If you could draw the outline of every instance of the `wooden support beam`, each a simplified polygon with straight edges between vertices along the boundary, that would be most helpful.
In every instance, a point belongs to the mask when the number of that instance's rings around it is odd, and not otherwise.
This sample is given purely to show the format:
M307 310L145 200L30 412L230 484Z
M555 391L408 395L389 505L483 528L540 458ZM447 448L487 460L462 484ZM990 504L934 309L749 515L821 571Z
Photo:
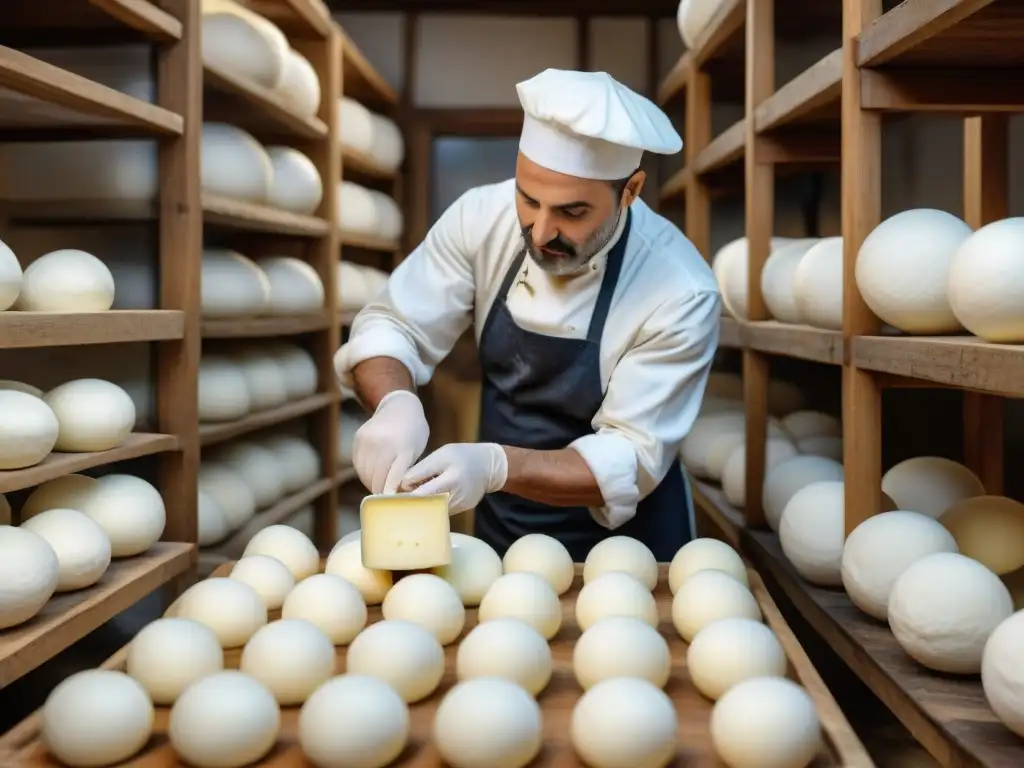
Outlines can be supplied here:
M862 70L860 74L863 109L897 112L925 112L969 115L990 112L1019 113L1024 102L1024 72L1017 70L987 69L982 70Z

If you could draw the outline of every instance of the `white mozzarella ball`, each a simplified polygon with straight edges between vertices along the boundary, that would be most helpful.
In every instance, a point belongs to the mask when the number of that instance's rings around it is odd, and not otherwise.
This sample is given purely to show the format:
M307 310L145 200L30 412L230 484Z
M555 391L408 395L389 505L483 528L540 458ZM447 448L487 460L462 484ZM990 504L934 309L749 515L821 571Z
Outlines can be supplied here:
M244 552L243 557L258 555L267 555L280 561L290 570L296 583L321 571L319 553L314 544L301 532L287 525L274 525L264 528L251 539Z
M689 577L702 570L713 569L725 572L741 581L744 585L748 584L748 577L745 563L735 549L723 542L713 538L697 538L689 542L679 549L670 564L668 578L671 593L675 595Z
M263 17L233 3L202 8L202 61L207 65L222 70L243 80L250 81L268 89L277 89L283 80L287 58L290 50L287 39L281 29Z
M580 629L585 631L602 619L614 616L634 617L643 621L653 627L657 627L659 618L655 600L649 589L635 578L625 572L611 571L599 576L585 585L578 594L575 606L575 618Z
M217 449L210 458L214 461L222 463L238 472L252 491L256 507L262 509L270 506L277 502L283 494L283 481L282 468L272 453L253 441L239 441Z
M480 604L478 614L480 623L500 618L517 618L527 622L547 639L554 638L562 624L562 609L557 595L547 582L541 577L533 573L526 572L506 573L493 582Z
M309 117L315 116L319 108L321 100L321 85L316 71L308 60L293 49L289 49L285 60L283 73L281 81L275 90L297 114Z
M317 766L344 766L354 768L384 768L398 758L409 740L410 718L407 704L389 684L374 677L346 674L329 680L311 694L299 712L298 737L303 754Z
M32 385L18 381L4 379L0 379L0 390L11 390L32 395L39 398L43 398L44 391Z
M319 454L307 440L293 435L282 434L264 438L260 444L276 456L281 465L285 493L295 493L308 487L319 479L321 471Z
M202 547L208 547L223 541L231 532L227 517L218 503L213 496L199 488L197 497L198 544Z
M27 529L10 526L0 526L0 630L19 625L34 617L52 596L59 582L59 562L56 554L48 542L37 534Z
M475 678L457 683L439 703L433 726L434 741L445 763L453 768L522 768L532 761L540 751L542 744L542 719L540 707L526 690L507 680L499 678Z
M994 222L980 228L960 244L950 263L947 287L949 301L952 311L967 330L985 340L1000 343L1018 343L1024 340L1024 313L1019 298L1024 292L1024 260L1021 255L1024 244L1024 218L1014 217Z
M61 385L46 393L43 399L58 419L59 433L54 449L65 452L95 452L109 450L122 444L132 432L136 419L136 411L134 403L126 391L113 383L98 379L78 379Z
M243 556L232 568L229 577L247 584L256 590L269 611L281 609L288 594L295 585L294 575L285 564L276 558L266 555Z
M222 671L224 666L223 651L215 634L206 626L195 621L178 618L163 618L145 626L132 640L129 645L125 668L127 673L141 684L156 705L163 706L172 705L189 685L199 680Z
M371 113L364 105L352 98L343 96L337 100L337 118L339 123L346 126L345 130L341 132L341 142L344 147L366 154L370 153L373 141L374 124L371 118Z
M573 651L573 671L577 681L583 690L587 690L603 680L615 677L631 677L644 679L661 688L668 682L671 669L671 659L668 644L656 629L639 619L627 616L612 616L600 620L589 627L576 642Z
M814 239L806 239L793 241L774 250L770 253L762 269L761 276L761 290L767 307L773 318L783 323L797 323L806 322L801 313L796 293L795 275L804 256L818 241Z
M46 254L33 262L25 269L21 290L15 308L22 311L47 312L103 312L112 308L115 296L115 285L113 275L105 263L91 254L77 249L62 249Z
M166 523L166 511L162 497L155 487L143 479L128 475L114 474L102 477L82 504L80 510L98 523L110 539L112 556L116 558L134 556L145 552L158 542L164 531Z
M269 303L270 284L266 275L254 262L241 254L227 249L204 249L202 257L201 284L201 315L206 318L244 317L261 314Z
M967 498L985 495L984 487L980 480L970 469L959 463L942 457L924 456L905 460L889 469L882 478L882 491L892 499L899 509L915 511L937 518L957 502Z
M288 399L303 398L316 393L319 375L315 361L309 352L296 344L285 342L278 342L264 345L264 349L271 354L283 373Z
M701 630L715 621L726 618L737 617L760 621L762 617L760 608L752 593L743 583L726 573L715 570L704 570L696 573L685 582L673 598L672 609L672 622L680 636L687 642L691 642Z
M252 404L246 377L242 368L230 358L220 355L205 354L201 357L199 366L198 387L198 415L200 423L231 421L243 418L250 412Z
M390 571L369 569L362 565L361 548L361 541L357 537L348 541L340 541L332 550L325 565L325 572L345 579L358 589L367 605L377 605L383 602L387 593L392 587L392 575Z
M583 578L585 584L605 573L613 571L623 572L632 576L652 591L658 582L658 564L653 554L648 547L636 539L625 536L612 536L600 542L592 548L588 554L584 565Z
M267 204L295 213L309 215L315 213L323 197L323 186L318 170L308 156L290 147L273 146L267 149L273 168L273 179Z
M219 462L204 460L201 465L198 476L198 484L199 490L211 496L225 516L229 530L237 530L247 523L254 516L256 508L255 498L252 490L241 473L227 465Z
M444 650L433 634L419 625L404 621L383 620L370 625L359 634L347 648L346 667L348 673L380 678L389 684L409 703L420 701L433 693L441 682L445 667Z
M840 236L823 239L812 246L801 259L793 275L793 292L797 309L803 322L814 327L837 331L842 331L843 287L843 240Z
M282 619L263 626L248 640L242 652L239 670L266 685L281 706L302 704L315 689L328 680L334 674L335 658L334 648L329 638L313 624L302 620Z
M96 488L97 482L94 478L78 474L70 474L46 482L37 487L26 500L20 511L20 517L23 522L46 510L60 508L80 509L86 498Z
M766 474L763 491L762 502L767 524L774 530L778 531L784 509L794 495L803 488L817 482L842 481L844 477L843 465L838 462L821 456L795 456L773 466Z
M514 541L505 554L503 560L503 569L506 574L521 572L533 573L544 579L558 595L562 595L571 587L575 574L574 563L565 546L555 538L542 534L528 534Z
M843 587L856 606L868 614L883 621L888 618L888 604L892 588L899 576L912 564L923 557L938 552L957 552L957 544L952 534L938 522L926 515L908 511L889 511L870 517L855 528L846 539L843 549L841 564L841 575Z
M258 260L259 267L264 270L270 282L270 295L267 313L273 315L313 313L323 309L325 300L323 281L311 265L298 259L290 257L270 257Z
M746 502L746 445L734 449L727 460L722 475L722 487L728 502L735 507L742 508ZM788 440L770 437L766 440L765 449L765 472L768 473L775 466L797 455L797 448Z
M134 679L122 672L109 670L87 670L67 677L48 696L42 712L41 736L49 752L64 764L76 768L97 768L125 761L139 752L150 738L155 717L153 704L143 687Z
M281 716L279 707L273 695L262 683L239 671L226 670L201 679L189 686L176 701L170 712L168 734L171 745L181 759L192 765L213 768L240 768L257 762L274 748L279 733Z
M13 306L17 300L22 287L23 275L20 263L12 250L4 242L0 241L0 311L5 311Z
M459 644L456 659L456 673L459 680L483 677L496 677L510 680L536 696L546 687L551 677L553 665L551 651L545 638L526 622L518 619L496 619L476 625Z
M273 178L273 166L266 151L255 138L242 129L224 123L204 122L202 127L201 146L201 186L203 192L255 203L264 203L269 195Z
M646 680L629 677L617 677L601 681L585 692L574 707L570 727L570 738L576 752L585 764L594 768L661 768L667 765L676 754L677 716L672 702L663 690Z
M989 636L983 652L981 671L981 680L986 700L1003 725L1019 736L1024 736L1024 682L1021 678L1020 672L1024 655L1024 612L1017 612L1002 622Z
M833 481L823 481L807 485L792 496L783 511L779 527L779 538L784 555L803 578L813 584L824 586L838 586L842 584L841 567L845 537L845 486L843 482Z
M727 411L700 416L696 419L689 432L682 442L680 452L683 463L692 475L699 478L711 478L707 462L712 442L723 434L742 433L745 427L746 415L740 411Z
M478 606L489 588L503 574L502 561L491 547L480 539L452 532L451 536L452 552L451 561L448 565L432 569L432 572L446 581L454 587L464 606Z
M0 470L14 470L33 466L44 460L53 449L59 434L59 422L50 407L41 399L20 391L0 390Z
M284 372L274 357L263 349L249 349L234 352L228 356L240 367L245 378L250 400L250 408L254 411L270 409L284 404L288 399L288 390Z
M229 649L242 647L256 631L267 623L267 611L264 603L254 588L240 581L228 578L215 577L198 582L183 593L172 607L175 612L168 611L168 615L196 621L208 627L214 632L223 648Z
M365 601L357 588L343 578L329 573L309 576L294 587L285 598L281 614L283 619L300 619L312 623L328 636L335 646L348 645L366 626L368 613Z
M42 537L53 549L57 556L59 567L59 576L56 592L66 592L86 588L98 582L109 566L111 559L111 542L104 530L93 520L81 512L71 509L49 509L23 523L22 528L33 532Z
M927 668L941 672L956 674L977 674L981 669L984 646L992 631L1013 613L1012 599L1006 587L997 576L975 560L956 553L938 552L921 558L906 568L896 581L890 594L888 609L889 624L896 639L908 655Z
M403 620L418 624L434 634L442 645L448 645L455 641L461 633L465 622L465 610L459 595L449 583L438 576L427 573L415 573L400 579L387 594L382 605L382 613L385 620Z
M773 631L762 622L743 617L730 617L711 622L695 635L687 650L687 670L696 688L705 696L714 701L735 685L745 680L758 677L785 677L789 665L784 649Z

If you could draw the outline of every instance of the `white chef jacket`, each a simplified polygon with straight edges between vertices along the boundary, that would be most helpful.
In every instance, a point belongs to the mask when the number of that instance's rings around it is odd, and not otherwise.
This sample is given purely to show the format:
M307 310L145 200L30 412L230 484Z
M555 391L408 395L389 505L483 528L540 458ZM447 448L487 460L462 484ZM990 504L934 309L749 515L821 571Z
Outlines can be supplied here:
M625 255L601 342L600 361L605 398L592 423L595 432L568 445L583 457L598 483L606 505L590 512L600 524L614 529L634 517L637 503L654 490L677 459L679 447L697 415L717 343L721 305L717 284L704 258L675 226L637 199L632 206L632 220ZM408 368L417 386L424 385L470 324L474 324L477 342L504 276L524 244L515 205L515 179L469 190L444 212L423 241L394 271L385 290L356 315L348 341L339 351L334 362L343 385L353 386L351 370L363 360L379 356L394 357ZM604 273L608 252L625 225L624 215L612 242L593 259L587 272L570 280L550 277L527 256L505 300L520 327L552 336L585 339Z

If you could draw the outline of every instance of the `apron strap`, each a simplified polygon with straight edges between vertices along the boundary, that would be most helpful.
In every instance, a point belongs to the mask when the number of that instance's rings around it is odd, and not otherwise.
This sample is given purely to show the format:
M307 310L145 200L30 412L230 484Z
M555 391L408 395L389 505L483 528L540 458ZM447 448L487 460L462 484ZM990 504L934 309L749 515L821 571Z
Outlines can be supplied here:
M588 331L587 340L591 342L600 342L623 263L627 243L630 232L632 211L627 209L627 220L619 239L609 252L605 272Z

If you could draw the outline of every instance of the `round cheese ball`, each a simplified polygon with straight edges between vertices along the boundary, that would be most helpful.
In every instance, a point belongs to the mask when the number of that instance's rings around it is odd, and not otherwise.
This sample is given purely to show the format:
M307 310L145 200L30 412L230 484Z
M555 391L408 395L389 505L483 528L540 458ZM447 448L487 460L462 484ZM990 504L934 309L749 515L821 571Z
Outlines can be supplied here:
M12 470L26 468L40 463L51 453L59 435L59 423L51 408L41 399L27 393L13 390L0 390L0 470Z
M623 572L632 576L650 590L654 590L658 580L658 564L653 554L648 547L636 539L625 536L612 536L600 542L592 548L588 554L584 566L583 575L584 585L605 573L613 571Z
M303 754L316 766L351 766L355 768L383 768L393 762L404 750L409 738L410 718L407 704L397 692L384 681L368 676L348 674L330 679L312 693L299 711L298 738Z
M204 354L200 360L198 382L198 418L201 423L232 421L245 417L251 411L251 401L246 378L241 367L227 356Z
M843 239L839 237L824 238L812 246L801 259L793 274L793 292L798 312L803 322L814 327L838 331L842 330L843 284Z
M113 305L115 297L115 283L110 269L99 259L84 251L73 249L62 249L45 254L30 264L24 271L22 286L15 308L22 311L75 313L101 312L109 310Z
M155 715L153 704L145 690L137 681L123 672L108 670L86 670L67 677L53 689L47 698L42 711L41 736L48 751L62 763L73 768L96 768L123 762L139 752L150 738Z
M454 587L464 606L478 606L484 595L490 587L503 573L502 560L488 544L473 537L452 532L451 536L452 552L451 561L448 565L432 569L432 572L446 581Z
M192 765L216 768L240 768L259 761L274 747L280 728L280 709L272 694L262 683L239 671L227 670L206 677L190 685L176 701L170 712L168 734L171 745L180 758Z
M390 571L369 569L362 565L361 550L361 540L357 537L348 541L340 542L333 548L326 561L325 572L343 578L358 589L367 605L377 605L382 603L387 593L392 587L392 575Z
M722 486L728 502L735 507L742 508L746 502L745 490L746 474L745 454L746 450L745 445L736 448L728 457L722 475ZM765 472L769 474L773 467L797 455L797 450L793 443L786 439L769 437L766 441L765 450Z
M269 611L281 608L288 594L296 584L292 573L285 564L273 557L266 555L243 556L232 568L229 577L247 584L255 589Z
M4 243L0 240L0 311L5 311L14 305L20 292L23 279L23 273L19 262L13 251Z
M759 605L750 591L743 583L726 573L715 570L704 570L696 573L684 583L674 597L672 605L672 622L680 636L690 643L703 628L720 619L739 617L760 621L762 617Z
M950 306L957 319L972 333L987 341L999 343L1018 343L1024 340L1024 315L1018 299L1024 289L1024 265L1020 258L1024 241L1024 218L1014 217L1000 220L983 226L964 240L952 256L949 266L947 293Z
M978 561L1000 576L1009 574L1024 566L1024 504L1003 496L978 496L957 502L939 517L939 523L952 534L959 552Z
M368 612L365 601L357 588L343 578L329 573L312 575L296 585L285 598L281 614L283 619L301 619L312 623L328 636L335 646L348 645L366 626Z
M574 564L566 547L553 537L542 534L528 534L514 541L506 552L502 562L505 574L524 572L533 573L544 579L558 595L562 595L571 587L575 574Z
M888 609L889 625L902 648L920 664L936 671L957 674L977 674L981 669L985 642L996 627L1013 613L1013 604L1008 590L995 574L976 561L956 553L941 552L925 556L912 564L898 577L891 591Z
M571 741L576 752L585 764L594 768L664 768L676 753L677 717L672 701L659 687L643 679L628 677L616 677L601 681L585 692L574 706L570 727Z
M222 509L213 496L200 489L197 493L198 544L202 547L206 547L214 545L225 539L231 532L227 518Z
M387 594L382 605L382 613L385 620L404 620L420 625L436 636L441 645L447 645L455 641L461 633L465 622L465 609L457 592L447 581L435 575L427 573L415 573L407 576L398 581Z
M320 555L314 544L301 531L286 525L271 525L258 532L250 541L244 550L243 557L258 555L267 555L280 561L290 570L296 583L320 571Z
M129 646L125 669L128 674L141 684L156 705L171 706L189 685L199 680L222 671L224 664L223 652L217 637L212 630L196 621L178 618L162 618L144 627L132 640Z
M204 318L240 317L258 315L264 311L269 300L270 285L266 275L254 262L241 254L227 249L204 249L202 256L201 289L201 313Z
M59 582L59 560L52 546L38 534L28 529L0 525L0 630L15 626L28 621L38 613L54 593Z
M889 469L882 478L882 491L893 500L898 509L919 512L936 519L957 502L967 498L985 495L984 487L980 480L971 470L959 463L942 457L916 457L903 461Z
M635 617L656 628L658 624L657 606L654 597L646 586L627 573L614 571L610 571L599 576L581 589L575 605L575 615L578 626L584 632L600 620L608 617L617 616Z
M270 257L262 259L257 262L267 275L270 282L270 296L267 313L277 315L311 313L323 309L325 296L322 280L310 264L293 257Z
M745 680L758 677L785 677L788 666L788 660L780 642L773 631L762 622L743 617L731 617L717 620L707 625L695 635L687 650L687 669L694 686L707 698L716 700L735 685Z
M1024 650L1024 612L1018 612L1001 622L988 638L983 652L981 670L981 681L986 700L1003 725L1019 736L1024 736L1024 680L1020 676L1022 650Z
M203 461L200 467L198 477L198 486L200 491L210 495L224 514L229 530L237 530L247 523L255 515L256 505L254 494L242 475L237 471L222 463L207 461Z
M254 588L240 581L228 578L216 577L198 582L183 593L172 607L175 613L168 611L168 615L196 621L208 627L214 632L223 648L228 649L242 647L255 633L258 629L267 623L267 611L264 603Z
M81 505L81 511L99 524L110 540L112 557L117 558L135 556L148 550L160 539L166 524L166 512L163 500L158 490L145 480L129 475L114 474L101 477Z
M531 626L521 619L493 619L474 627L460 643L456 657L456 673L459 680L484 677L495 677L510 680L536 696L545 688L551 678L553 665L551 652L546 639Z
M774 318L783 323L797 323L804 322L796 296L795 275L804 256L819 240L807 238L787 243L772 251L765 262L761 272L761 287L766 306Z
M309 157L290 147L273 146L267 148L268 155L273 166L273 178L267 203L272 206L296 213L308 215L314 214L323 197L323 187L320 175L316 167Z
M866 304L881 320L907 333L924 334L940 334L958 331L962 327L952 311L947 292L951 262L958 248L972 233L971 228L959 218L946 212L930 209L915 209L901 212L883 221L864 240L857 255L855 273L857 285Z
M416 624L406 621L383 620L370 625L357 636L348 647L346 662L347 673L375 677L383 680L393 687L406 702L414 703L431 695L438 686L444 674L445 662L444 650L433 634Z
M843 549L841 563L841 580L845 590L855 605L866 613L880 620L887 620L890 594L897 579L910 565L928 555L938 552L957 552L957 544L953 536L938 522L926 515L908 511L889 511L869 518L857 526L846 539Z
M284 619L271 622L260 628L247 642L242 652L239 669L267 687L281 706L288 706L302 704L313 691L333 675L335 663L334 647L329 638L313 624L302 620Z
M733 433L742 433L745 428L746 416L743 410L714 413L698 417L694 422L689 432L682 442L680 452L683 463L694 477L707 479L711 477L707 462L712 442L721 436Z
M54 449L65 452L98 452L112 449L122 444L131 433L136 421L136 411L134 403L126 391L113 383L98 379L79 379L68 382L53 389L44 396L43 401L51 408L59 423L59 434Z
M293 343L282 341L262 344L264 350L268 351L283 373L286 388L289 399L295 399L307 397L315 393L317 389L318 379L318 372L312 356L307 350Z
M201 190L206 193L256 203L264 203L268 198L272 182L273 167L265 149L254 137L242 129L224 123L204 122L202 126L201 145Z
M511 682L500 678L476 678L460 682L445 695L438 707L433 726L434 741L443 760L453 768L523 768L537 756L542 746L542 719L540 707L526 690Z
M586 630L577 641L573 650L573 670L577 681L584 691L605 679L616 677L630 677L644 679L661 688L668 682L671 669L671 660L668 644L658 631L640 619L629 616L612 616L597 621Z
M810 765L822 748L820 720L810 696L798 685L783 677L759 677L740 682L724 694L716 703L712 711L711 722L712 741L719 758L732 768L803 768Z
M38 534L52 547L57 556L59 567L59 574L56 592L66 592L86 588L99 581L109 566L111 559L111 542L104 530L94 521L84 514L72 509L50 509L35 516L23 524L22 528Z
M816 482L833 481L842 481L844 477L843 466L838 461L815 455L803 455L790 458L773 466L766 472L762 500L766 521L773 530L778 531L784 509L792 497L801 489Z
M478 618L481 623L500 618L516 618L525 621L538 631L545 639L550 639L556 635L562 623L562 609L557 594L542 577L530 572L506 573L497 579L488 590L479 606Z
M306 439L292 435L282 434L268 437L261 440L261 445L275 455L283 467L283 482L285 494L295 493L308 487L316 482L321 474L320 457L318 452Z
M689 542L678 550L670 564L668 575L668 580L671 593L675 595L688 578L701 570L712 569L723 571L733 576L746 585L748 581L746 566L738 553L729 545L717 539L711 538L697 538Z
M239 441L219 449L211 456L211 460L225 464L238 472L252 491L257 509L262 509L272 505L280 499L284 492L282 468L273 453L252 441Z

